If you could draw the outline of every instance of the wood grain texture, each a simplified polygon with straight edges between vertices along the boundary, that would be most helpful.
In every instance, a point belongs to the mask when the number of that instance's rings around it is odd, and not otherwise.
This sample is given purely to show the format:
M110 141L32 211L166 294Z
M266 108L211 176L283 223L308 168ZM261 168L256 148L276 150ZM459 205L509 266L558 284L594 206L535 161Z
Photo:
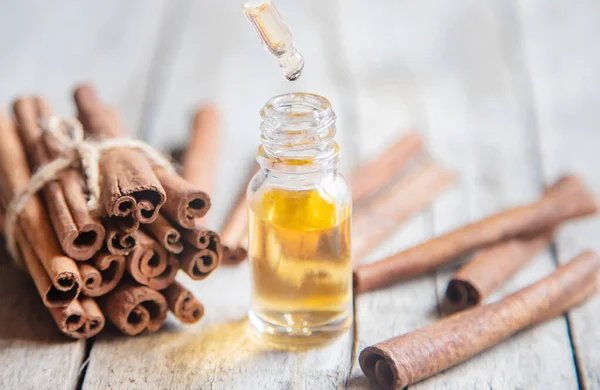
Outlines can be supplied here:
M520 26L518 33L522 36L521 78L529 81L522 84L530 93L531 121L536 128L543 174L546 181L552 180L564 172L574 172L580 175L595 194L598 200L600 196L600 176L598 150L600 140L598 103L600 99L598 72L600 68L600 51L590 48L597 47L597 38L600 34L600 3L592 1L579 2L576 8L558 1L515 1L514 15ZM578 368L580 386L584 389L600 389L600 331L598 325L598 316L600 312L600 298L596 297L568 315L575 360ZM600 218L595 217L568 225L558 233L556 240L556 256L559 263L566 263L575 255L585 249L600 250Z

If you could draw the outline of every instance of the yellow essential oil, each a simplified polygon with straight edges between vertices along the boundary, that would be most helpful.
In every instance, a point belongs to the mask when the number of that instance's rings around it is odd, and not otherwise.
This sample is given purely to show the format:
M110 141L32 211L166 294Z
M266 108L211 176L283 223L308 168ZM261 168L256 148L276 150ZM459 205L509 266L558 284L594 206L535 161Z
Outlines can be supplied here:
M351 198L348 186L337 170L338 149L334 142L323 160L324 144L332 139L334 132L323 138L311 138L313 128L322 129L305 118L303 141L296 139L292 142L285 142L284 137L278 138L279 154L273 155L267 147L260 147L258 160L263 167L249 186L249 254L252 272L252 304L250 318L257 334L267 342L287 347L316 345L324 343L348 329L352 320L351 234ZM286 112L285 118L293 117L298 125L297 113ZM303 145L301 155L293 155L299 145ZM313 155L305 155L312 147L311 142L315 142ZM298 136L296 125L289 136ZM280 116L276 118L288 125ZM327 121L326 126L334 126Z

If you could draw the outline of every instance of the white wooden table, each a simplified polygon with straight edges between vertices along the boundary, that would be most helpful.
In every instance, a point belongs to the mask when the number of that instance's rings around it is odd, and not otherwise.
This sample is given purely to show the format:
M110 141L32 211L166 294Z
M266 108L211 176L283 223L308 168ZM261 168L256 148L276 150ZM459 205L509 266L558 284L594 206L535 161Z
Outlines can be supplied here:
M215 101L225 114L226 133L212 217L217 229L241 187L258 141L259 109L269 97L291 90L311 91L330 98L339 116L338 137L344 152L343 163L346 173L411 127L423 133L435 158L460 172L461 182L407 224L364 261L372 261L505 207L536 199L544 185L566 171L579 173L600 199L600 3L595 0L478 0L370 1L348 0L277 1L307 62L301 80L290 85L279 74L275 60L263 51L235 1L105 0L101 2L26 0L0 3L0 99L6 104L19 95L37 92L50 98L60 113L71 114L70 90L77 81L95 81L103 97L122 111L131 132L164 149L184 144L191 112L200 102ZM196 326L181 326L172 321L159 333L130 338L105 333L92 341L68 341L57 332L27 277L3 262L0 269L0 388L5 389L188 389L298 389L371 388L357 365L357 353L366 346L438 320L437 305L453 270L452 266L409 282L356 298L356 322L352 332L323 349L299 353L273 352L262 347L248 332L245 316L248 305L249 275L247 265L220 269L206 281L188 284L206 305L206 317ZM426 389L600 389L600 299L596 298L565 316L522 333L471 360L412 387ZM495 299L535 281L585 248L600 250L600 222L598 218L571 224L560 232L552 249L541 255L491 298Z

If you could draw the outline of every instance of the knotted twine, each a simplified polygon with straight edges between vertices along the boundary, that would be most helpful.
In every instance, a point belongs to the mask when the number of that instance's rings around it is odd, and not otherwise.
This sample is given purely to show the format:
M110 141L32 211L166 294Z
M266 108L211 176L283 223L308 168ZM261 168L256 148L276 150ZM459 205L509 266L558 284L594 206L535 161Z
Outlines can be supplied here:
M15 193L5 210L5 236L9 253L15 262L24 269L24 264L18 253L15 232L18 217L28 201L48 183L57 179L60 172L71 167L79 167L84 175L86 188L88 194L87 207L95 215L99 215L101 211L99 206L100 196L100 174L99 163L102 153L115 148L126 148L135 149L143 153L150 162L159 167L174 173L175 171L169 160L160 153L142 141L125 138L114 138L98 141L85 139L83 127L77 119L52 116L40 121L39 125L42 133L46 133L53 137L56 142L58 157L50 162L39 167L31 177L27 185Z

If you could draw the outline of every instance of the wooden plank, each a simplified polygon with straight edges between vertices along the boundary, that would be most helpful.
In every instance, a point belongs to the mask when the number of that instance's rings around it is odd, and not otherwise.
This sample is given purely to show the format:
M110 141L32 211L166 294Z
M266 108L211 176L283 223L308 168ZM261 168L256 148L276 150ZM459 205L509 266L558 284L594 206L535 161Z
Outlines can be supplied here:
M247 165L253 159L259 140L259 110L270 97L289 91L308 91L318 93L331 99L335 110L340 99L341 86L330 81L330 69L324 58L326 47L321 33L326 30L327 19L317 17L318 3L278 3L280 10L294 31L296 43L307 60L306 74L294 83L286 82L280 74L276 60L261 49L258 40L237 4L222 2L205 3L197 0L192 7L180 41L175 44L173 63L167 66L172 71L153 89L155 110L147 110L148 138L153 144L165 149L182 144L186 141L190 115L197 104L212 100L223 112L225 131L211 218L218 227L247 176ZM344 387L351 362L353 334L342 337L334 343L320 350L298 353L289 353L268 350L255 339L246 320L250 286L248 263L236 267L219 269L206 281L194 283L185 278L184 282L206 306L206 316L198 325L183 327L170 320L167 330L152 335L126 339L102 335L94 345L83 388L180 388L275 389L288 388L323 389ZM342 112L338 121L342 146L352 141L343 126L347 116Z
M473 1L448 4L442 1L387 3L385 7L365 7L361 2L341 1L339 10L346 52L355 75L360 105L367 108L361 118L361 144L374 143L371 126L392 128L388 134L398 131L388 121L400 112L428 136L433 156L459 171L462 176L461 184L434 203L430 228L436 235L503 208L536 198L542 188L531 131L521 119L516 100L512 69L505 55L505 29L512 28L495 14L497 3ZM524 333L466 363L412 387L419 388L462 388L466 383L497 388L572 388L577 384L565 321L560 319ZM435 275L436 285L431 276L357 298L357 309L359 348L414 329L437 319L436 305L444 292L446 283L454 266ZM542 277L553 269L552 259L546 254L538 259L491 299L497 298ZM360 371L355 368L352 387L361 388ZM433 233L425 228L421 240ZM543 359L552 355L552 361Z
M525 74L530 77L530 83L525 85L531 97L532 119L537 126L544 177L548 182L569 171L580 175L591 188L598 199L600 195L600 174L597 148L600 143L598 103L600 99L599 81L600 53L597 49L600 32L600 3L593 1L584 1L569 5L559 1L517 1L515 14L521 25L520 32L523 38L521 65ZM600 311L600 298L596 297L581 307L570 312L568 316L572 341L575 351L575 358L578 369L580 386L584 389L600 389L600 335L597 324ZM560 231L555 244L558 263L566 263L583 250L590 248L600 252L598 236L600 229L600 218L595 217L583 221L570 224Z
M72 113L71 91L73 84L82 81L96 82L107 100L124 108L127 113L125 120L132 127L137 126L141 108L143 87L146 82L146 65L151 57L163 6L159 1L148 2L142 0L127 2L111 0L96 4L62 0L51 3L44 1L6 2L0 4L0 33L4 38L2 59L0 63L0 101L7 104L16 97L28 94L41 94L50 99L60 114ZM3 263L0 267L0 294L2 301L0 308L0 388L76 388L86 356L86 343L82 341L70 341L60 333L36 294L34 286L26 275L13 269L6 254L2 253Z

